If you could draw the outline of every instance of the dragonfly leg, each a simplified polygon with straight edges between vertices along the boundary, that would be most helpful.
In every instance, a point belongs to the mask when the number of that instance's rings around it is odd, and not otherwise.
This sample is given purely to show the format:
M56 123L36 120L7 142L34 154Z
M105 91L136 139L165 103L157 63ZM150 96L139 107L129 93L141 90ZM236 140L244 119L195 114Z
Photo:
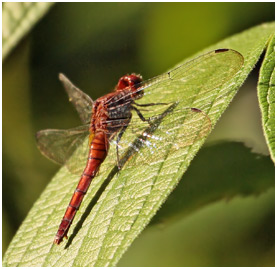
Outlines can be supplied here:
M153 119L151 118L145 119L143 115L142 114L139 109L134 106L131 107L135 110L139 117L142 121L150 123L150 121ZM138 104L134 102L134 105L142 107L144 107L158 105L168 105L172 103L154 103L142 104Z
M125 131L128 126L127 124L126 126L122 127L122 128L119 133L116 140L116 147L117 161L117 165L119 170L121 169L119 161L119 154L118 145L122 136L123 135Z
M139 109L133 106L132 107L136 112L141 120L145 122L149 122L149 119L145 119L143 115L142 114Z
M140 110L134 106L132 106L132 109L135 110L139 117L142 121L147 122L150 124L152 120L158 118L156 117L151 117L147 119L143 116ZM158 105L168 105L171 103L154 103L144 104L140 105L135 103L135 105L143 106L143 107L147 106Z

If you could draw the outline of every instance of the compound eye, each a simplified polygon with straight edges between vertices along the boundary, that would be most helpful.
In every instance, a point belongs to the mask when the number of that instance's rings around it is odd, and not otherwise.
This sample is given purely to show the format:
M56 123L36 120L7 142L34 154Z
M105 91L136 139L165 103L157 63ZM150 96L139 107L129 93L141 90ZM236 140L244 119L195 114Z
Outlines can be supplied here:
M142 81L142 79L140 75L137 75L133 74L129 77L131 77L132 85L132 87L133 85L136 89Z
M130 86L130 83L128 77L127 79L125 75L124 77L120 78L120 79L115 89L116 90L120 90L124 89L129 86Z
M130 75L126 75L120 78L118 83L115 88L115 91L122 90L128 87L133 88L138 88L139 85L142 81L142 77L140 75L132 74Z

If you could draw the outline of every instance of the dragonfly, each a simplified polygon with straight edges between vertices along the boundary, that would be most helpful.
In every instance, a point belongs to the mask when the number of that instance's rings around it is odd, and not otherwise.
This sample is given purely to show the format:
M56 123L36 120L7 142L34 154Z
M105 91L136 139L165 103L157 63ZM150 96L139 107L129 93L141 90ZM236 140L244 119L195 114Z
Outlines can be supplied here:
M69 169L74 166L70 158L84 140L88 138L87 154L85 152L86 163L82 170L79 182L74 192L60 224L54 240L54 244L60 244L67 235L74 218L91 183L93 178L97 176L101 165L106 158L111 147L115 145L116 158L115 163L119 169L124 169L124 164L140 152L143 147L148 149L148 154L144 157L145 163L149 163L157 159L164 145L170 144L175 151L191 145L208 134L212 127L211 119L205 111L205 107L199 108L197 96L202 96L201 104L205 103L216 90L236 75L243 65L244 59L240 53L231 49L217 49L202 55L154 78L143 81L141 75L133 74L122 76L119 80L113 91L93 101L89 96L78 88L63 74L58 75L69 97L69 101L73 104L77 111L83 124L79 127L67 130L49 129L39 131L36 136L38 147L42 154L57 163L68 165Z

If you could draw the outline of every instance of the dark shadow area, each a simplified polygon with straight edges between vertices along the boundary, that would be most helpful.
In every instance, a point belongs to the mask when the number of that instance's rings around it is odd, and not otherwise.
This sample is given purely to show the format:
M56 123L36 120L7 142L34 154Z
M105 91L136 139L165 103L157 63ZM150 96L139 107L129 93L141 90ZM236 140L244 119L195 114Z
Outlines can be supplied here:
M180 214L183 218L185 214L189 214L202 207L211 203L222 199L229 200L236 196L259 195L275 185L274 178L274 165L269 156L252 153L250 148L245 147L243 143L233 142L223 142L219 144L202 149L192 162L187 172L186 172L178 185L152 220L151 224L157 224L165 221L172 216Z

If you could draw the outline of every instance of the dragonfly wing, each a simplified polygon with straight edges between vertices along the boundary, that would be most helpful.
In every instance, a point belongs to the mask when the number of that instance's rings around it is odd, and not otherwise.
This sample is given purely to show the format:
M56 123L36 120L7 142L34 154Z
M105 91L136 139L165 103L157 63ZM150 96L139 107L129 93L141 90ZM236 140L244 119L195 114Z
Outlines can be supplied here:
M143 82L138 91L144 90L144 97L137 101L139 104L152 103L154 99L156 103L161 102L174 102L178 101L186 106L190 106L197 107L197 104L191 105L196 96L202 94L204 98L207 95L213 90L221 86L229 80L240 70L243 65L244 59L240 53L234 50L228 49L219 49L207 53L183 64L168 72L147 81Z
M60 73L59 78L63 84L66 91L69 97L70 102L72 102L78 113L81 119L81 120L84 124L89 122L91 117L93 102L93 100L86 94L74 85L65 75Z
M36 135L37 145L42 154L51 160L57 163L62 165L66 163L67 161L78 147L85 139L88 135L89 126L87 125L67 130L50 129L39 131Z
M197 141L206 136L212 128L211 122L208 116L202 111L195 108L175 109L178 104L173 104L161 114L152 118L150 122L142 122L139 118L135 116L122 137L117 146L118 148L120 159L120 166L123 166L129 159L134 157L136 159L136 155L143 155L143 158L137 158L141 162L147 165L160 158L161 153L170 146L172 151L178 151L192 145ZM116 138L110 143L116 145L117 143Z

